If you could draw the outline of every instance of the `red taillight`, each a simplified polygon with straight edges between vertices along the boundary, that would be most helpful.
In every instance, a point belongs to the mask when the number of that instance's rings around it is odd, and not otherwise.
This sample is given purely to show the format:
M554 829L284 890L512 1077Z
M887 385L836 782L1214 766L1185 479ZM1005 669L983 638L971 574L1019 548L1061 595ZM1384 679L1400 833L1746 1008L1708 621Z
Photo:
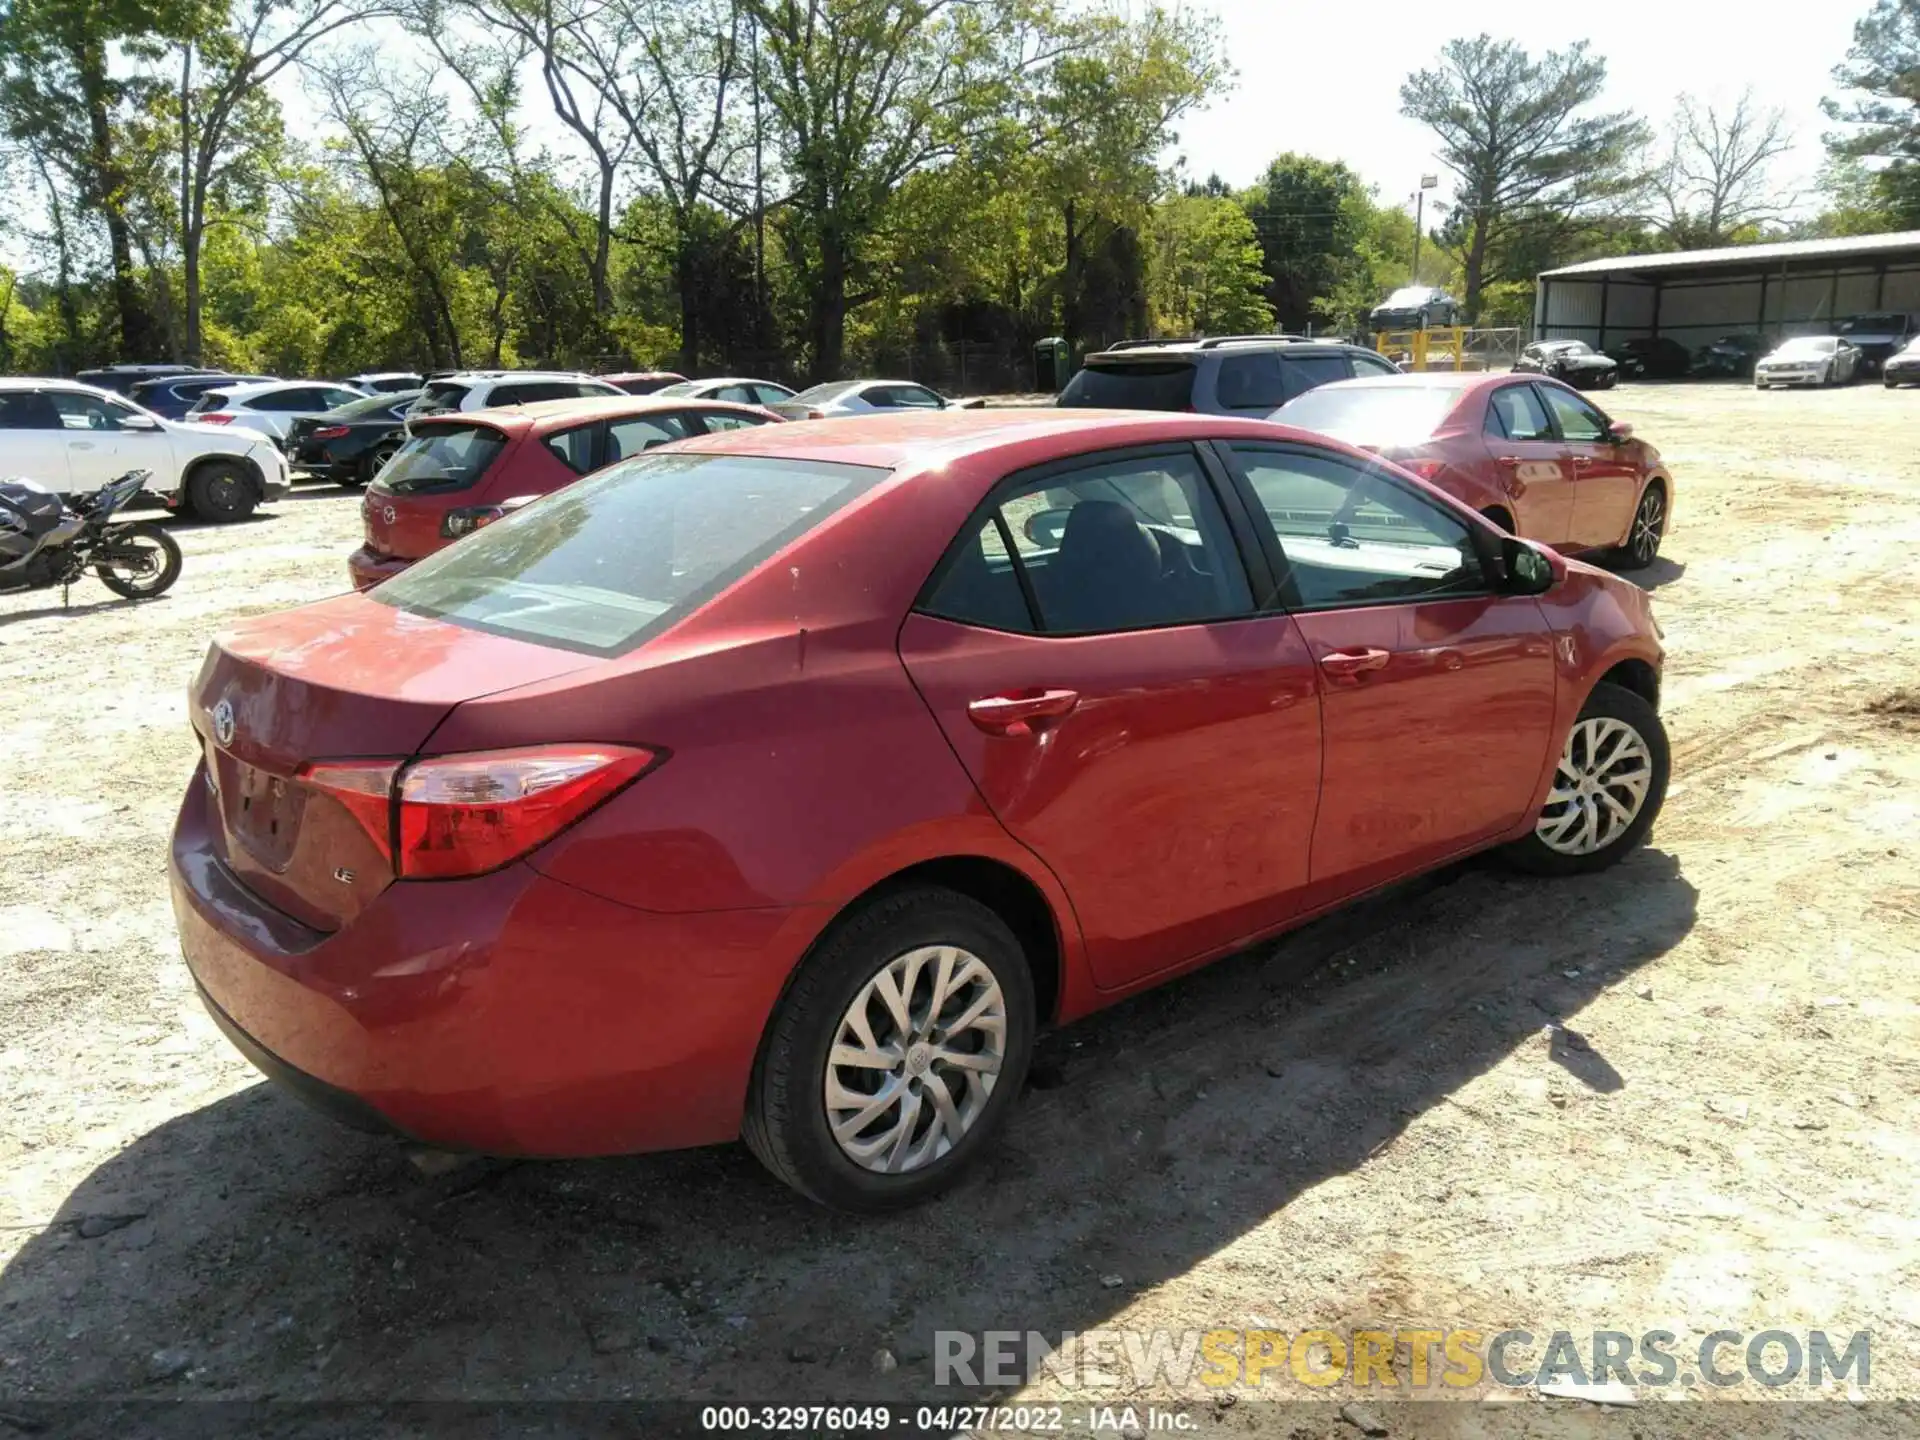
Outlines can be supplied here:
M346 436L351 433L351 427L344 425L335 425L314 430L309 438L316 439L330 439Z
M340 802L389 857L397 878L428 879L473 876L502 867L552 838L651 767L658 752L636 747L574 743L429 758L405 767L394 761L315 762L301 769L301 779Z
M208 412L193 418L202 423L221 425L230 424L236 418L233 414L225 412Z

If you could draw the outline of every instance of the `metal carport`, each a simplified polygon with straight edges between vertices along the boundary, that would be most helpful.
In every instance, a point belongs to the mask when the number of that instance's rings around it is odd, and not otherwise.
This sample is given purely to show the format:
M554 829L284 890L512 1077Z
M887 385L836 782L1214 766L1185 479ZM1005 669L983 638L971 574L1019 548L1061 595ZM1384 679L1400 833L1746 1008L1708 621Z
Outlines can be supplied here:
M1599 349L1636 336L1667 335L1692 349L1730 332L1757 332L1772 338L1785 333L1826 332L1839 320L1858 314L1887 311L1920 312L1920 230L1876 235L1748 245L1707 250L1598 259L1543 272L1537 277L1534 338L1578 338Z

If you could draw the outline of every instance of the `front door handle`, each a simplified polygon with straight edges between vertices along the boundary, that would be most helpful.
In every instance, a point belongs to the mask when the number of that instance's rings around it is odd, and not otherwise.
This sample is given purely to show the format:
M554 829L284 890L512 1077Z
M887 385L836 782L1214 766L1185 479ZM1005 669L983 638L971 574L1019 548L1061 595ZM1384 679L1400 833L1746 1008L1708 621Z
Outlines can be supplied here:
M94 443L90 441L72 441L69 448L73 450L88 451L95 448Z
M1076 690L1029 688L976 699L968 704L968 715L975 725L987 733L1015 737L1031 735L1039 722L1064 717L1076 707L1080 698Z
M1391 658L1389 650L1370 647L1352 651L1337 651L1321 656L1319 662L1321 668L1331 679L1354 684L1361 673L1383 669Z

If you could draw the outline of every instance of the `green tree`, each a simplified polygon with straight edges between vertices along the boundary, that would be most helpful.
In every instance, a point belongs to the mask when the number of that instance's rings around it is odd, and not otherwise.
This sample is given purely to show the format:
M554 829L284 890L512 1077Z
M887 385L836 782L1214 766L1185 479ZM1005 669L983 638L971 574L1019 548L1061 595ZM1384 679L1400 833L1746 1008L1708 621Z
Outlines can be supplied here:
M1273 159L1260 181L1240 198L1258 238L1266 280L1265 293L1282 329L1297 330L1332 320L1361 274L1371 270L1362 247L1374 219L1370 190L1344 163L1289 153Z
M1262 253L1254 226L1237 200L1182 194L1158 205L1152 218L1148 289L1153 326L1162 334L1227 334L1263 332L1273 324L1273 310L1263 295L1267 278L1262 266Z
M1920 227L1920 0L1878 0L1873 9L1855 25L1854 42L1845 61L1833 71L1835 80L1854 94L1845 102L1828 99L1823 105L1828 117L1852 128L1826 137L1835 160L1865 162L1872 176L1870 198L1885 217L1884 229Z
M1491 280L1518 278L1490 265L1504 239L1527 227L1628 205L1644 182L1631 163L1650 138L1646 126L1629 112L1584 113L1604 86L1607 65L1581 42L1535 61L1518 44L1484 35L1454 40L1444 46L1437 66L1411 74L1400 89L1402 113L1428 126L1438 138L1438 156L1457 178L1453 223L1462 251L1465 308L1470 322L1479 315L1482 288Z

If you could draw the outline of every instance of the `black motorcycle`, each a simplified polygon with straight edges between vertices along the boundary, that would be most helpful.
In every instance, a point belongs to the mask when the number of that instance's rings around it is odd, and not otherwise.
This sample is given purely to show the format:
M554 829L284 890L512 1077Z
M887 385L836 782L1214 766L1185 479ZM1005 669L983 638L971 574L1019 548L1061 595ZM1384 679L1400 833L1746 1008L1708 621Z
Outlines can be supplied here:
M64 605L67 588L90 569L115 593L131 599L151 598L167 591L181 574L182 554L173 537L149 522L113 523L113 518L144 486L151 473L140 469L119 477L93 494L66 499L29 479L0 480L0 593L62 586Z

